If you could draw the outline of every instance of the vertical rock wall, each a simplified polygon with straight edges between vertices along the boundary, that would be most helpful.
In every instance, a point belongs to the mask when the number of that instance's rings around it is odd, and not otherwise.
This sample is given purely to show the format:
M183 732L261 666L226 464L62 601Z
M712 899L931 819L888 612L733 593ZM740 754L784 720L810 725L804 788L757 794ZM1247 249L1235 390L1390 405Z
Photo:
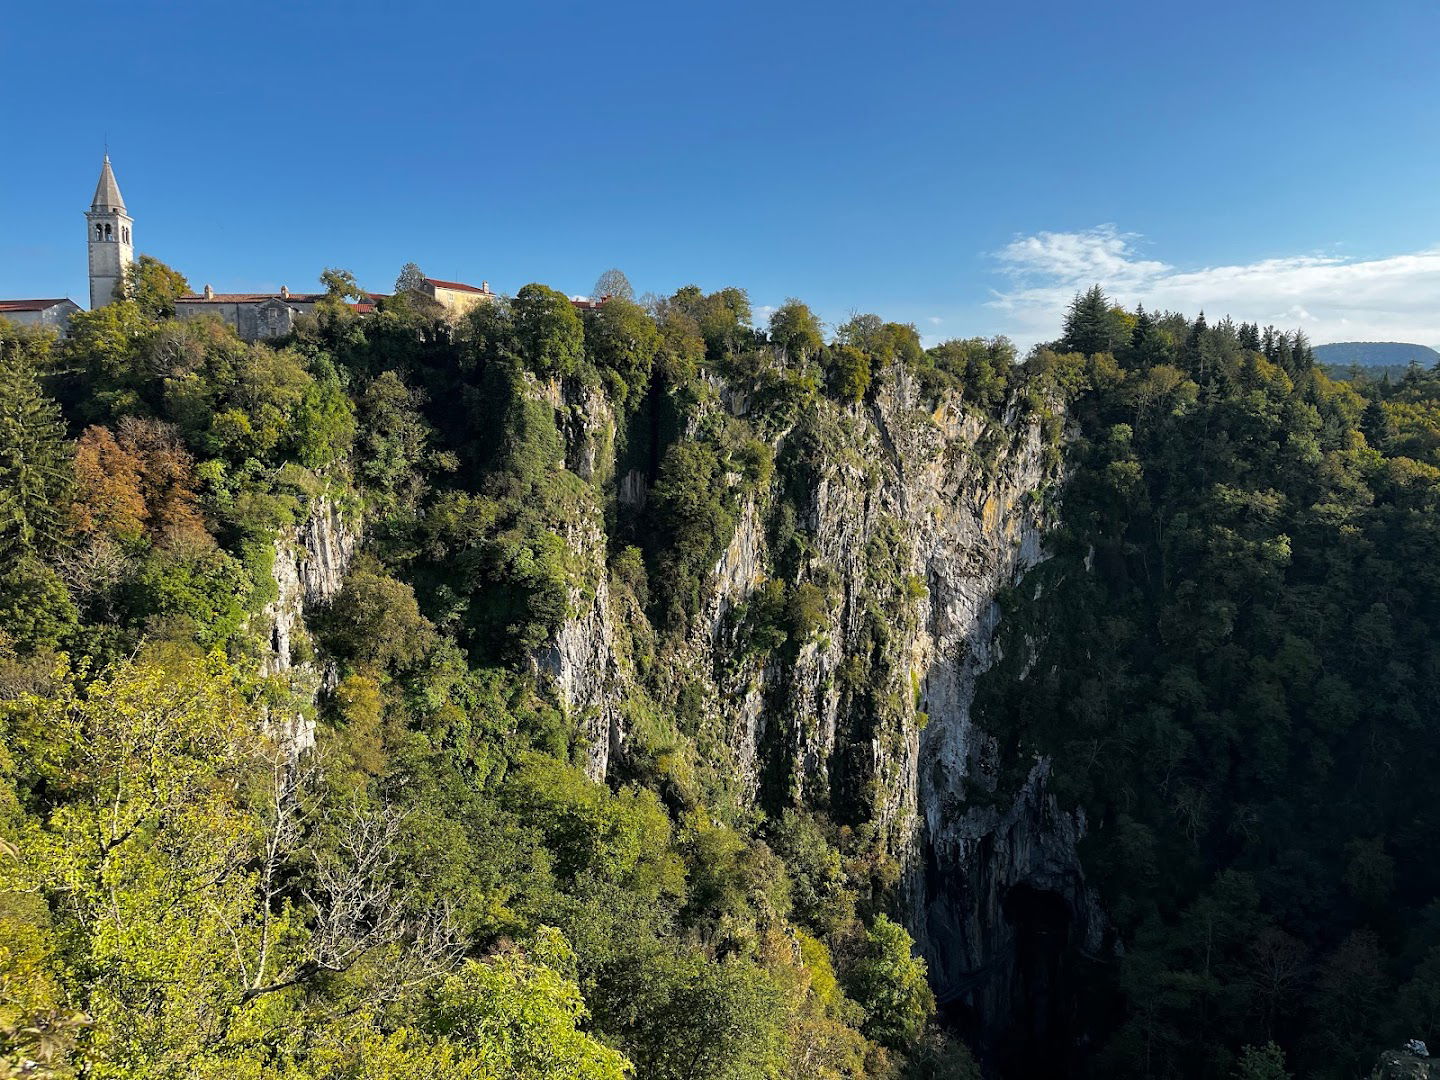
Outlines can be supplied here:
M610 595L603 521L597 507L578 521L560 530L576 559L589 568L583 581L571 585L568 606L569 614L549 640L532 658L535 669L549 683L553 696L579 726L587 746L586 772L594 779L604 779L613 753L618 752L621 740L620 707L625 691L616 653L617 630Z
M985 1029L1001 1030L1018 1016L1025 995L1047 991L1029 952L1060 924L1069 946L1098 951L1103 921L1085 885L1076 850L1085 822L1059 808L1046 790L1047 763L1039 761L1010 806L966 798L973 785L993 791L993 748L970 718L977 679L993 662L999 614L996 596L1043 558L1041 536L1053 523L1057 454L1046 443L1041 420L1014 401L999 421L981 416L955 394L934 405L904 373L890 376L870 403L845 408L824 401L811 429L819 443L794 454L788 481L807 546L797 580L824 583L830 600L827 626L785 655L747 660L732 616L775 569L764 523L782 484L748 497L714 571L710 600L666 660L672 681L702 685L742 797L822 807L841 820L858 815L875 825L902 869L901 896L909 925L929 961L938 997ZM602 779L625 741L622 703L635 677L620 657L623 634L607 587L605 519L598 507L564 530L573 551L594 566L593 587L573 591L570 615L534 662L590 737L590 774ZM614 416L601 394L547 393L564 413L567 464L581 476L613 476ZM639 475L622 476L612 495L621 505L643 505ZM744 390L720 387L720 406L739 416L752 406ZM793 428L776 439L777 460L786 461ZM863 687L846 674L863 663Z
M262 610L261 619L269 631L269 647L262 659L262 674L286 676L297 693L312 702L322 687L334 678L334 671L309 659L310 650L302 651L306 659L297 661L296 655L300 637L306 634L304 614L329 600L338 592L359 540L356 527L344 520L337 506L326 496L311 500L306 518L294 529L276 537L273 570L278 596ZM314 746L315 737L313 720L298 711L287 719L272 716L271 722L284 724L285 736L298 754Z

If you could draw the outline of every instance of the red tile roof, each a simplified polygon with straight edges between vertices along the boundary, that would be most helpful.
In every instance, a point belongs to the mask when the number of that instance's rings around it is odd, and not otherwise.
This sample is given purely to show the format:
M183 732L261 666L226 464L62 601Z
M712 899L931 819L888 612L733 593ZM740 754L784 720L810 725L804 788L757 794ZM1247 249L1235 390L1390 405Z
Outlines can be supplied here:
M260 303L273 299L289 302L310 303L317 302L327 294L321 293L306 294L293 292L283 298L279 293L243 294L239 293L235 294L215 293L209 297L202 294L188 294L180 296L176 302L185 303Z
M482 288L463 283L426 278L426 283L434 287L449 290L482 294L489 294L488 288Z
M66 298L57 298L53 299L0 300L0 312L20 312L43 311L60 304L71 302Z

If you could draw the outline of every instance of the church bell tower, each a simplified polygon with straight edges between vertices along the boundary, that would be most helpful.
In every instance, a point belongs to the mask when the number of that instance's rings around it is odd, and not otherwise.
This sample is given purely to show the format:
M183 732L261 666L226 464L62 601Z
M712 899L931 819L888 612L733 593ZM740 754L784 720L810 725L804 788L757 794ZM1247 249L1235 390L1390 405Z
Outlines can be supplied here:
M88 238L90 301L90 310L104 306L114 299L115 289L122 279L124 267L134 262L132 235L133 219L128 215L107 153L104 159L92 206L86 214Z

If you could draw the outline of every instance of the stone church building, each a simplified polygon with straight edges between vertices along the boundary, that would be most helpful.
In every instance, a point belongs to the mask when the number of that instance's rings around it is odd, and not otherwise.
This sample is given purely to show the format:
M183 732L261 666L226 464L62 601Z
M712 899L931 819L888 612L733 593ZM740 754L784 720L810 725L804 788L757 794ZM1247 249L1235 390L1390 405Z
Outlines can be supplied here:
M134 261L133 220L128 214L107 153L104 158L92 205L86 213L90 309L94 309L110 302L123 275L123 268ZM67 298L0 300L0 317L20 325L53 327L63 333L73 312L80 310L79 305Z
M123 277L124 268L134 262L134 247L132 237L133 220L128 214L107 153L104 158L100 176L90 210L86 212L89 262L89 307L93 310L110 302Z
M324 297L324 293L292 293L284 286L276 293L218 293L207 284L201 294L184 294L176 300L176 314L180 319L214 315L233 327L243 340L257 340L284 336L292 332L297 315L313 312L316 304ZM370 310L370 304L350 305L360 310Z

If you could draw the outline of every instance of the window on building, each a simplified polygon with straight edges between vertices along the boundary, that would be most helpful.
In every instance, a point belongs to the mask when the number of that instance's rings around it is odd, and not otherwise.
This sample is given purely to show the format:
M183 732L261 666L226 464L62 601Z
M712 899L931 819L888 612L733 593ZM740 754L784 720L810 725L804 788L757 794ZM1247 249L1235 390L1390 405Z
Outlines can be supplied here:
M98 223L95 225L96 235L96 239L103 239L103 226Z

